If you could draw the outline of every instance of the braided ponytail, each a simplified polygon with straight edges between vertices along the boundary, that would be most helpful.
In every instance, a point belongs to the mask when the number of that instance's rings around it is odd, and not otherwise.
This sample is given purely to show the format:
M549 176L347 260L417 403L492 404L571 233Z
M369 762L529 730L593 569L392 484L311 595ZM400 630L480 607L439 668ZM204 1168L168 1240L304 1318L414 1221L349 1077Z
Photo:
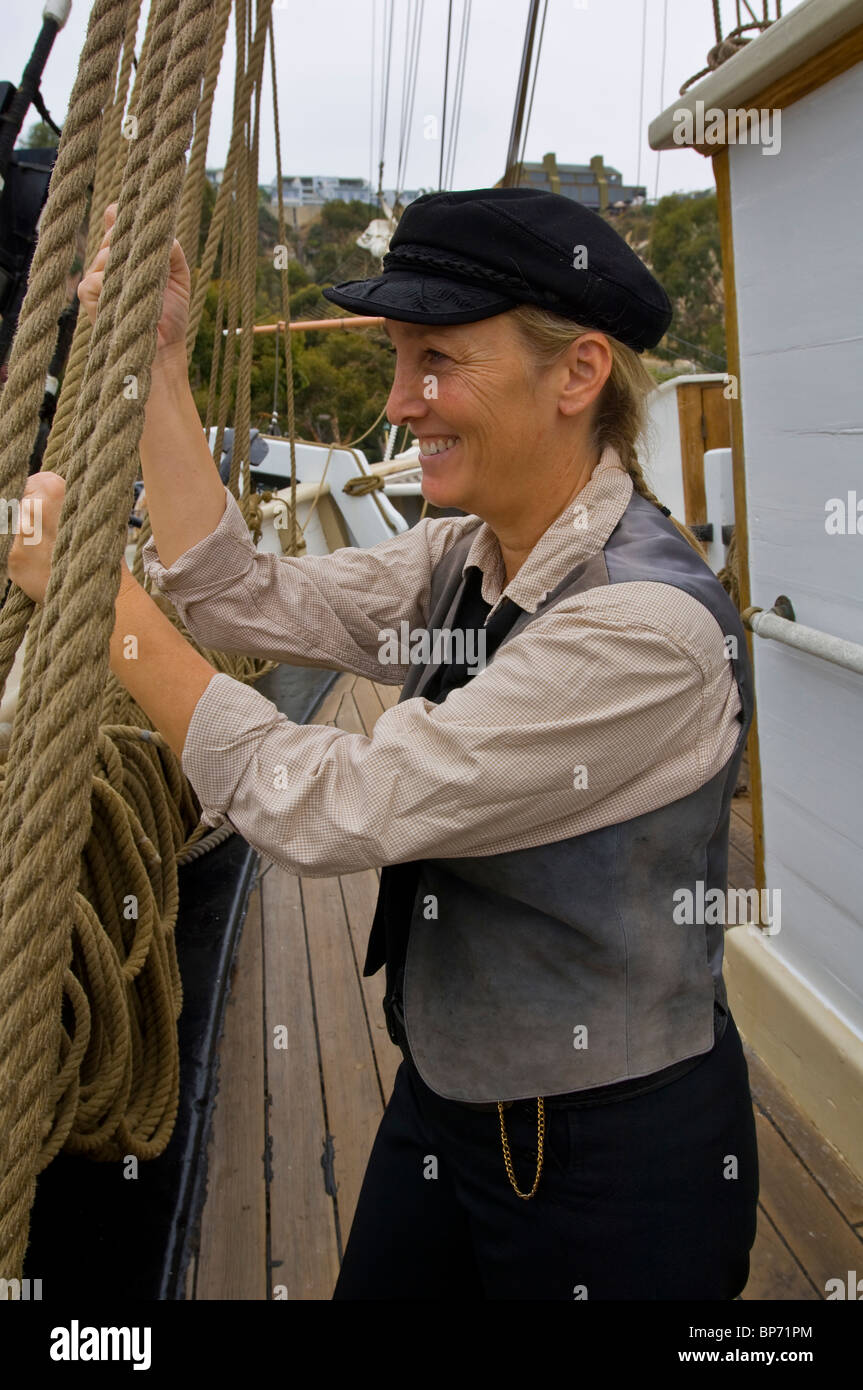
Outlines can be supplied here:
M639 355L607 333L612 353L612 370L598 398L593 425L593 443L598 452L610 446L615 449L631 478L636 492L665 513L679 532L702 558L706 558L704 548L689 528L672 516L649 487L638 458L637 442L647 432L647 398L655 388L655 383ZM564 317L532 305L520 305L510 312L513 321L538 367L549 365L568 348L577 337L590 330Z

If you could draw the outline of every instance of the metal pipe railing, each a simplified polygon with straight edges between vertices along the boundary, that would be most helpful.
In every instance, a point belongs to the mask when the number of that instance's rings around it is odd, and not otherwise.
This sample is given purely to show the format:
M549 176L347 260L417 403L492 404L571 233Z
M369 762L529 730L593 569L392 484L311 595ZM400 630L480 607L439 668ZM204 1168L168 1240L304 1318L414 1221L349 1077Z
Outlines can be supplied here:
M780 596L770 611L751 606L741 613L743 624L758 635L790 646L859 674L863 674L863 645L797 623L790 600L784 596Z

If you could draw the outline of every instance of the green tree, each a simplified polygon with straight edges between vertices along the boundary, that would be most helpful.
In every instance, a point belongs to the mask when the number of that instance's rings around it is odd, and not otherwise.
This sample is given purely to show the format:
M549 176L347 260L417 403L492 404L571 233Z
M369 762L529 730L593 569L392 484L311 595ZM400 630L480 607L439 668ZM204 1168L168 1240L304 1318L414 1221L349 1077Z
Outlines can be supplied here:
M653 271L665 288L674 307L674 318L668 335L666 356L695 356L702 349L707 370L723 370L725 362L724 302L717 200L714 192L692 194L675 194L660 199L654 210L650 232L648 252Z
M59 138L49 125L41 120L30 126L23 147L29 149L54 148L58 146Z

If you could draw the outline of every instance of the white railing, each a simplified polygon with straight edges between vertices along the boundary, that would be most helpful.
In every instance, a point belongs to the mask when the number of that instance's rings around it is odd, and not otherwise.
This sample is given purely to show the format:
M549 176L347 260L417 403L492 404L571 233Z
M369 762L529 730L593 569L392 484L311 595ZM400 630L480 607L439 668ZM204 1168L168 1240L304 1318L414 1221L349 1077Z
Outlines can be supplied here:
M777 641L863 675L863 645L824 632L798 623L795 619L792 604L782 595L770 611L754 607L747 608L741 615L744 624L759 636Z

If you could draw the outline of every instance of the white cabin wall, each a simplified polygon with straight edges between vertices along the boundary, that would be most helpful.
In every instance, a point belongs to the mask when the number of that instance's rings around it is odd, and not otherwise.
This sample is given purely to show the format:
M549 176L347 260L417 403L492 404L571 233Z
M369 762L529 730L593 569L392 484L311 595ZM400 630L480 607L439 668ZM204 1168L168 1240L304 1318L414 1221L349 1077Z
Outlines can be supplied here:
M647 448L639 447L639 460L648 482L657 497L682 522L685 518L679 417L676 378L659 386L650 395L648 407L648 429Z
M783 593L791 599L799 622L863 644L863 534L827 535L826 502L854 490L863 499L863 148L860 137L863 102L863 63L782 111L781 153L764 156L759 147L731 146L729 153L741 360L741 382L752 603L766 609ZM767 887L782 890L781 931L764 943L863 1038L863 814L863 678L758 636L754 641L763 792Z

